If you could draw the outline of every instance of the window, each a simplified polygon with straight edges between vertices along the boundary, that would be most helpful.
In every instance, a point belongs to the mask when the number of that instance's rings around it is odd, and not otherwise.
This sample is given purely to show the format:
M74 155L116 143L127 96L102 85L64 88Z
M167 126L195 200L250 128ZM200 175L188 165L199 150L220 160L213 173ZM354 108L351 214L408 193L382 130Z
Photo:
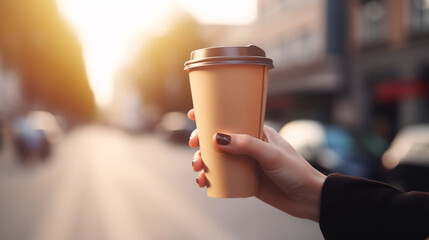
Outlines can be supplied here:
M317 31L309 32L311 31L306 31L300 34L297 34L291 37L287 35L280 39L278 41L270 51L270 55L277 64L278 65L287 66L291 66L311 61L317 57L320 52L320 43L319 32Z
M380 0L363 0L362 3L361 15L362 27L362 34L361 39L364 45L378 45L386 40L387 32L387 20L386 5L384 1Z
M414 35L418 35L422 34L429 33L429 0L412 0L411 3L411 15L410 13L411 19L411 30Z

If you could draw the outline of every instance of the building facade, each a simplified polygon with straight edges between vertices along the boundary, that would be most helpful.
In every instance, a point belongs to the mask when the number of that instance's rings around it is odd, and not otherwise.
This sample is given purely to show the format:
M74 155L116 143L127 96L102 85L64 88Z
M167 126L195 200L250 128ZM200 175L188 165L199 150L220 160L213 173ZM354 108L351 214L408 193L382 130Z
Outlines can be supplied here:
M267 55L274 60L275 67L270 76L270 82L268 92L268 106L267 117L282 122L303 118L314 119L324 122L331 122L334 101L337 95L344 88L344 60L345 46L343 2L327 0L259 0L258 5L258 17L254 25L254 41L267 51Z
M391 140L395 133L404 126L412 124L429 123L429 0L348 0L347 5L347 16L349 68L350 93L347 100L350 108L354 108L356 113L354 125L368 129L379 128L382 124L383 134L386 140Z
M266 118L283 123L296 119L313 119L323 122L345 126L357 131L376 132L388 141L405 125L429 122L429 1L425 0L347 0L343 1L325 0L258 0L258 16L254 23L247 26L212 27L210 37L215 45L242 45L253 43L265 49L268 57L273 58L275 67L270 74Z

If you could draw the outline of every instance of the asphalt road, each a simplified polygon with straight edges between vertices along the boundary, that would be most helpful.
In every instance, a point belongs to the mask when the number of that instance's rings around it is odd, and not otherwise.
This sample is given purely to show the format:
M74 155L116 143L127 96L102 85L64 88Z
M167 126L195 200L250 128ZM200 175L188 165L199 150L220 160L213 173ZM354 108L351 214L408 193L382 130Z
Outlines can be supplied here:
M54 239L104 239L108 240L161 239L287 239L295 240L323 239L318 224L310 221L294 218L267 205L255 198L241 199L215 199L207 197L204 190L197 187L195 183L196 174L191 170L191 162L194 151L185 145L179 145L166 142L158 135L132 135L100 125L89 125L75 130L65 136L63 140L57 145L53 154L47 162L24 166L16 162L9 146L5 146L0 154L0 239L33 239L37 240Z

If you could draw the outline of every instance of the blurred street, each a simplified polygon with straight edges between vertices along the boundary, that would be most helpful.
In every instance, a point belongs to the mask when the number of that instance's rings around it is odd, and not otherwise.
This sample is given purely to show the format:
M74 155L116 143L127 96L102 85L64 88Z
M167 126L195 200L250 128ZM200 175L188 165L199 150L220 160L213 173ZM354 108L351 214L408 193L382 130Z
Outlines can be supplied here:
M275 67L269 71L269 83L261 106L265 106L265 123L273 128L314 167L324 173L339 173L382 181L406 191L429 191L429 0L360 0L338 1L252 0L218 1L179 0L175 1L95 0L82 1L64 0L0 0L0 240L137 239L324 239L317 223L292 217L256 199L214 199L206 196L206 190L197 187L191 163L195 150L184 144L195 127L195 123L187 118L186 113L194 106L188 72L184 72L184 63L194 59L193 51L207 47L256 45L265 53L251 58L264 56L272 60ZM214 95L227 99L224 94L201 94L209 99ZM242 58L240 50L230 60ZM225 63L215 60L213 66ZM259 94L254 100L260 102Z
M13 153L9 142L5 144L0 153L0 239L113 239L290 239L323 239L318 224L289 216L253 198L247 199L215 199L206 197L205 190L199 189L195 183L196 174L191 170L191 162L194 151L187 146L170 143L163 140L161 136L151 134L133 135L101 125L89 125L72 130L54 149L49 161L27 165L20 164Z

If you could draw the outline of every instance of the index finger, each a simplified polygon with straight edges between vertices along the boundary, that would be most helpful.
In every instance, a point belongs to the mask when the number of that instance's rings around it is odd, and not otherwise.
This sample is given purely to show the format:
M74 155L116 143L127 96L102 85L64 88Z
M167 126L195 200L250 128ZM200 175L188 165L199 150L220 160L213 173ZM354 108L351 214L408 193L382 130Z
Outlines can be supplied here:
M189 119L195 121L195 113L194 109L192 109L188 111L187 116Z

